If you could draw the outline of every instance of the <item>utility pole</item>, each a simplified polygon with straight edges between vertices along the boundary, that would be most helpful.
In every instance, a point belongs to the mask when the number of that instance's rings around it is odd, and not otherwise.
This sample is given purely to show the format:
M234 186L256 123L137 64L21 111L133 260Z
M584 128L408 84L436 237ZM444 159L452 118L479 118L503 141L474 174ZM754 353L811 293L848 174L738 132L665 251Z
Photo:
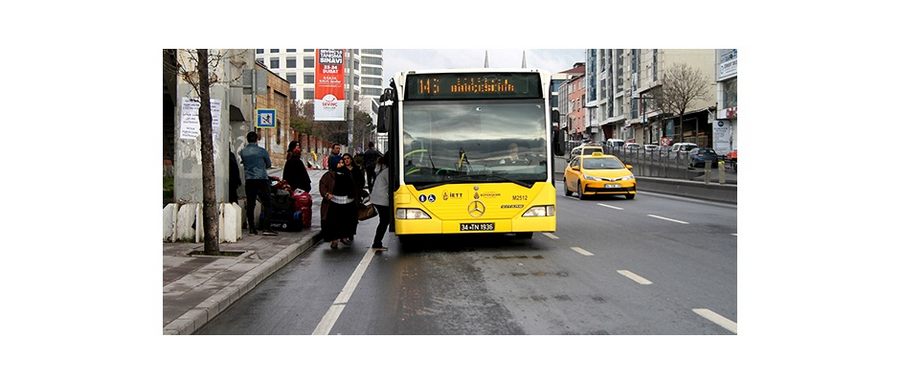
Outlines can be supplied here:
M348 122L348 152L352 152L353 148L354 113L354 54L353 49L349 49L349 59L348 63L349 71L349 94L347 98L349 100L348 115L349 113Z

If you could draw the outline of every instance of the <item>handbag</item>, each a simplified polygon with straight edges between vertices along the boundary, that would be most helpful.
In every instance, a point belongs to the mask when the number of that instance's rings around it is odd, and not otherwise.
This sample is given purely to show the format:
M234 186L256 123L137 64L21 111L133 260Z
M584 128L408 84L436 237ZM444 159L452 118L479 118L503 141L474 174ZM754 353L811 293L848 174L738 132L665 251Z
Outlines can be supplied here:
M363 221L371 218L376 216L377 214L374 204L369 203L365 204L359 206L358 211L358 220Z

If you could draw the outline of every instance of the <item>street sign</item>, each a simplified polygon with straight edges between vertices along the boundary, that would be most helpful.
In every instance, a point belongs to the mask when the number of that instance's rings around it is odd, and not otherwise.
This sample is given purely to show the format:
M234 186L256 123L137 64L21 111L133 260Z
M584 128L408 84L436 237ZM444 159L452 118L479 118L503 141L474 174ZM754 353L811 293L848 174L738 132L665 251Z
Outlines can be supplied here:
M256 109L256 129L269 128L276 128L276 109Z

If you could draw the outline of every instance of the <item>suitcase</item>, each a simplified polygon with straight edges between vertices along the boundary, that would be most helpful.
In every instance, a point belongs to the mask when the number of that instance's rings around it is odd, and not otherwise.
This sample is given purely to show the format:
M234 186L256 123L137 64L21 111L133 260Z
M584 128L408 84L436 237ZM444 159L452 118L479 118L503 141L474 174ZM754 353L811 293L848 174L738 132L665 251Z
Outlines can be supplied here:
M312 211L310 207L301 207L299 211L300 215L301 221L303 228L310 228L311 226L311 221Z

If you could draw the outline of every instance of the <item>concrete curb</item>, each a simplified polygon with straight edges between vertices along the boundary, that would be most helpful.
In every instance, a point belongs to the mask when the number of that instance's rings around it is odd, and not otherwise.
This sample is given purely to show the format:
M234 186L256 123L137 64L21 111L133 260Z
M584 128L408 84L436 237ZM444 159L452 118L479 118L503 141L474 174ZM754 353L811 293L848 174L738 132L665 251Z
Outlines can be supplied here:
M734 184L719 185L717 181L706 184L702 182L684 180L649 177L637 176L638 186L638 194L642 190L658 193L732 204L737 204L737 194L738 186ZM564 174L560 173L555 173L555 180L562 180Z
M309 233L297 242L286 248L252 269L236 280L198 305L165 326L163 330L163 335L187 335L193 333L219 314L244 295L250 291L269 276L312 247L321 240L321 231Z

